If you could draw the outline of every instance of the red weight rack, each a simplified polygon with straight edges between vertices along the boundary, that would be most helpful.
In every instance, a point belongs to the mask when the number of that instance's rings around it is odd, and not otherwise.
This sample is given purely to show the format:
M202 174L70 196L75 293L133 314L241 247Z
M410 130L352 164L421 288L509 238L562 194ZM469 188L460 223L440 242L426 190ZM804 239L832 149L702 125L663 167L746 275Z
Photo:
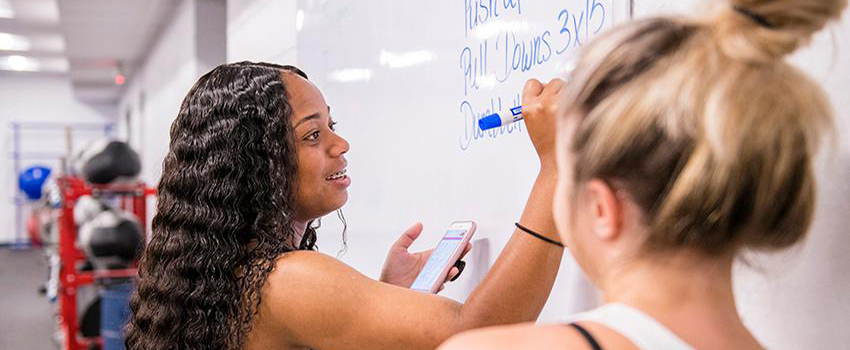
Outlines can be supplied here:
M78 178L65 176L58 179L58 185L62 194L62 204L59 217L59 250L60 264L58 296L59 306L58 322L64 338L62 350L83 350L90 349L92 345L100 346L103 341L99 338L83 338L79 336L79 323L77 311L77 288L84 285L92 284L97 278L122 277L131 277L136 275L137 271L134 263L132 268L120 270L110 270L78 271L78 263L85 259L83 252L76 245L77 229L73 215L76 202L81 196L90 195L96 197L103 195L115 195L120 196L121 210L134 213L142 227L142 231L146 233L146 206L148 198L156 195L156 190L148 187L143 182L115 185L96 185L90 184Z

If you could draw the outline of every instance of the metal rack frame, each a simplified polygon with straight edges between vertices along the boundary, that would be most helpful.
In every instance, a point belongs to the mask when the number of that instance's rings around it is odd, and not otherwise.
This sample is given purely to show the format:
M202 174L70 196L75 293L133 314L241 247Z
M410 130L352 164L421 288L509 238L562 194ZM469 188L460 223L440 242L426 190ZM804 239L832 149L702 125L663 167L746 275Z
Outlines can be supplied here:
M92 284L100 278L133 277L137 274L134 262L131 268L120 270L108 270L80 271L77 265L85 259L84 253L76 246L77 229L73 214L75 203L82 196L89 195L97 197L103 195L120 195L121 210L133 213L138 219L146 237L147 199L156 194L156 189L147 187L142 181L126 185L92 185L76 177L65 176L58 179L58 184L62 194L62 204L60 208L58 249L60 259L59 284L59 314L57 318L63 338L62 350L85 350L96 344L101 346L102 338L78 338L79 324L77 309L77 289L81 286Z
M72 135L74 131L103 131L104 137L113 137L114 123L110 122L88 122L66 123L44 122L11 122L10 127L12 134L12 145L13 149L10 155L13 163L13 178L15 191L12 198L12 202L15 207L15 230L13 239L10 244L12 249L29 249L31 243L24 231L23 206L28 202L17 184L17 178L22 170L23 160L60 160L67 157L71 151ZM66 152L23 151L22 146L22 134L26 131L65 131Z

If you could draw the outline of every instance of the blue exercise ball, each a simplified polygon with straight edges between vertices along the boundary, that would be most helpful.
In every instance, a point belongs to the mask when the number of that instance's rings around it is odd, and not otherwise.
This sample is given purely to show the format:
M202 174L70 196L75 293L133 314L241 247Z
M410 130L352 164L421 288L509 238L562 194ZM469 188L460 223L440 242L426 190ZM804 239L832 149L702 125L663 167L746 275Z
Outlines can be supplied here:
M51 169L43 166L32 166L22 172L19 177L19 187L27 196L30 200L37 200L41 198L42 194L42 188L51 173Z

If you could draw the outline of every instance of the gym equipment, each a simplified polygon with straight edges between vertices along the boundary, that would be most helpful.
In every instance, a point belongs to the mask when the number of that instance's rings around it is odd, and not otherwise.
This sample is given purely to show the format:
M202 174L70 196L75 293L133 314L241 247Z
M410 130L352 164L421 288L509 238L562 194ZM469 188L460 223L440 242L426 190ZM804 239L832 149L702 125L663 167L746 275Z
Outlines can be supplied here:
M44 166L33 166L24 170L19 176L19 187L29 199L34 200L40 199L42 195L42 187L51 173L51 169Z
M37 211L33 211L27 219L26 224L28 234L30 243L34 246L38 247L42 246L41 236L41 224L39 218L39 214Z
M125 350L124 346L123 329L129 319L130 312L129 307L129 298L134 288L133 282L125 282L117 284L105 286L101 294L102 298L101 315L101 328L100 332L103 342L103 350Z
M96 337L101 335L102 303L102 298L98 296L92 301L88 305L84 310L80 318L80 334L84 337Z
M99 214L110 209L109 206L99 200L87 195L88 196L82 196L76 201L73 212L74 220L77 225L80 226L93 219Z
M129 179L131 180L137 176L141 170L141 164L137 153L125 142L110 140L101 140L92 143L86 146L76 155L72 161L72 171L77 174L81 175L84 179L94 184L106 184L123 179Z
M58 211L58 256L55 267L50 270L57 274L56 283L48 284L47 295L51 296L51 290L58 294L58 304L59 314L57 318L61 336L62 350L84 350L94 348L101 344L106 345L106 340L102 330L107 323L102 315L101 337L88 337L80 335L81 325L77 308L80 289L93 284L110 285L109 281L122 280L131 280L136 276L135 261L128 263L127 268L107 270L96 268L90 271L84 271L80 269L81 262L88 258L77 244L78 226L74 219L74 210L78 200L83 196L116 198L120 204L121 213L132 213L139 232L144 233L147 216L146 207L147 199L156 194L155 190L140 182L102 185L87 183L82 179L71 176L57 178L57 193L61 195ZM116 223L126 222L128 217L118 213L116 208L109 211L111 217L104 216L103 222ZM118 313L114 308L106 309L106 299L101 301L101 314L110 313L110 318ZM93 230L88 241L90 248L100 235ZM103 253L93 249L90 254L97 255ZM97 215L92 222L98 219L104 212ZM127 234L117 234L121 237ZM108 258L105 266L109 265Z
M79 242L87 256L97 269L120 269L127 268L137 257L144 243L143 233L140 225L132 214L106 210L99 213L92 219L82 224L79 230Z

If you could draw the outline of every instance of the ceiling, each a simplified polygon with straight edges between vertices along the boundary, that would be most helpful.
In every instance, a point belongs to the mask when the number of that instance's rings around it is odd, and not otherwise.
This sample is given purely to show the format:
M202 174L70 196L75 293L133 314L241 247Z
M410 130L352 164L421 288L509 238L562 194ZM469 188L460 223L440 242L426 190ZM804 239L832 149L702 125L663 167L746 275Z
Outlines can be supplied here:
M116 76L131 77L133 72L141 63L181 0L0 0L0 74L67 75L70 79L77 97L84 102L105 103L115 103L119 97L123 86L117 83Z

